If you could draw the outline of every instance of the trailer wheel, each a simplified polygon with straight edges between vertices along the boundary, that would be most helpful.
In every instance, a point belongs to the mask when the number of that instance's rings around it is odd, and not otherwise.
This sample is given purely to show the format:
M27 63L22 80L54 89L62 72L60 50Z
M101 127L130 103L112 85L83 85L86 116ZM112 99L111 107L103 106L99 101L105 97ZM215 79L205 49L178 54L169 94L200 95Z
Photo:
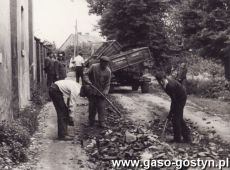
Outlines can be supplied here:
M134 84L133 86L132 84L132 91L137 91L139 87L139 85L138 84Z
M144 93L149 93L149 83L147 82L143 82L141 86L141 92Z

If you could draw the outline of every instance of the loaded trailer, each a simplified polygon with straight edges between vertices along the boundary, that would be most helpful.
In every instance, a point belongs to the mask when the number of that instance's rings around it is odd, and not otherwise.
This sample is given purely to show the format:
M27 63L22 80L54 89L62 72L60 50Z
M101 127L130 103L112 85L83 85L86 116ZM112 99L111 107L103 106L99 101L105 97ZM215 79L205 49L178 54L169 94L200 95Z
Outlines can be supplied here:
M121 52L122 47L121 46L117 41L111 41L104 43L86 62L89 66L93 63L98 62L101 56L105 55L109 57L110 59L110 68L112 72L111 88L111 92L116 86L131 86L133 91L137 91L140 86L141 88L142 93L148 93L149 91L149 85L150 79L144 76L145 66L145 62L147 62L151 60L151 55L150 51L148 47L139 48L130 50L123 52Z
M112 77L111 86L112 88L116 86L131 86L134 91L141 87L141 92L145 93L149 92L149 82L152 81L148 78L144 77L144 71L145 69L144 62L150 61L151 57L149 49L149 48L145 47L144 48L140 48L127 51L116 55L110 56L110 67L112 71Z

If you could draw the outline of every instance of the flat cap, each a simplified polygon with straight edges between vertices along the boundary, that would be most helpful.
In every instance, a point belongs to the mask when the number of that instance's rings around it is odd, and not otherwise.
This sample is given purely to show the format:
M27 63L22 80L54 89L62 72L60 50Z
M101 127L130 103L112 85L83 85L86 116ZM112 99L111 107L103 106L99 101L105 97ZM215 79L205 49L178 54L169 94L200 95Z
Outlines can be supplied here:
M100 59L100 60L108 62L110 61L109 57L105 56L102 56Z

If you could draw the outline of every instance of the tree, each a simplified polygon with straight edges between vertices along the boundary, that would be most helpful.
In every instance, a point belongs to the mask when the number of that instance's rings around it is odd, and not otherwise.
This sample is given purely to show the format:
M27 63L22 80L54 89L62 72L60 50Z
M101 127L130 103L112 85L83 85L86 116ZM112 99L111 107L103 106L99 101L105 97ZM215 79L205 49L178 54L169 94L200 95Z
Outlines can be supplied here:
M90 10L89 13L91 14L102 15L104 11L107 7L110 0L87 0L87 1L89 5Z
M156 60L158 64L162 59L163 54L167 53L168 49L168 42L165 31L164 26L164 22L162 19L167 8L167 1L151 0L94 0L88 0L91 9L90 12L95 13L102 16L98 26L100 26L102 35L107 37L108 40L115 39L124 46L123 50L146 46L150 48L153 56Z
M224 54L224 49L229 45L230 31L230 1L226 0L202 0L204 1L196 0L188 0L184 6L188 6L181 11L181 18L183 29L183 34L186 40L187 48L198 49L201 55L205 57L218 58L222 57Z

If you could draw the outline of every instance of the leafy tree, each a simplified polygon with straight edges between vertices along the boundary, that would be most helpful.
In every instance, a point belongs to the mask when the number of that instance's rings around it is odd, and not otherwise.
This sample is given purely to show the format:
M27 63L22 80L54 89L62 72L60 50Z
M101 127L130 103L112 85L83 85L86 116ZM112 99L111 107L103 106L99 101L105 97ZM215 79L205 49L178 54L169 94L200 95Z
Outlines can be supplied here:
M104 10L107 8L109 1L110 0L87 0L87 1L89 5L90 10L89 13L98 15L102 15Z
M207 57L215 58L219 58L223 56L226 48L229 44L230 32L230 0L202 0L204 1L196 0L189 0L183 3L184 7L181 13L181 19L183 27L183 34L186 40L186 44L187 48L198 49L201 55Z
M98 26L100 26L102 35L107 37L108 40L114 39L121 43L124 48L123 50L127 50L133 48L139 47L148 46L157 62L159 64L163 57L169 51L168 44L168 39L167 39L164 27L164 22L162 19L167 8L167 1L151 0L88 0L90 8L91 8L90 12L95 13L102 16Z

